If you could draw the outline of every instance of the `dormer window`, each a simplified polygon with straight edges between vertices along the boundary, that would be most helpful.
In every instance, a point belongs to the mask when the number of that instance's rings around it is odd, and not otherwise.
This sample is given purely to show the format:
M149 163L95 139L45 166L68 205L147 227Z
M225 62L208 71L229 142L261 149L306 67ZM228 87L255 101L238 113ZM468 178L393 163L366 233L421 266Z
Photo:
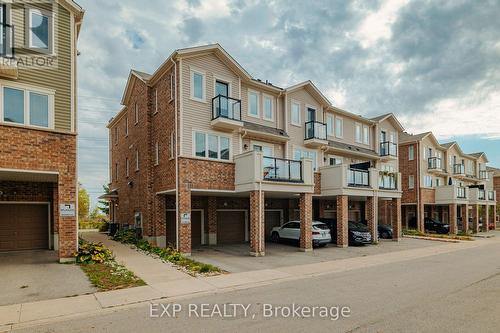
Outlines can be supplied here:
M39 52L48 53L52 53L53 47L53 14L47 11L35 8L26 8L26 47Z

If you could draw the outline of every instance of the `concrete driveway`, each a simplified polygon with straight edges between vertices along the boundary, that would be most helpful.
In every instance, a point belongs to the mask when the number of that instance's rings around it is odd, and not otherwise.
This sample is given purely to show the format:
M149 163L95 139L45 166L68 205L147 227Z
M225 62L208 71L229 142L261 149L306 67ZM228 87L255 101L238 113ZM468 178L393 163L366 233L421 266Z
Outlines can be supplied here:
M380 240L379 245L357 246L351 246L347 248L337 248L333 243L324 248L316 248L311 252L301 252L296 244L278 244L267 242L265 250L266 256L257 258L249 256L249 244L241 244L210 247L203 247L191 250L193 259L206 263L215 265L229 272L241 272L307 264L350 258L365 256L432 246L441 246L446 243L441 242L404 238L399 242L394 242L390 240Z
M76 264L59 264L55 251L31 251L0 253L0 306L4 305L21 303L79 295L96 292L98 290L92 286L83 271Z

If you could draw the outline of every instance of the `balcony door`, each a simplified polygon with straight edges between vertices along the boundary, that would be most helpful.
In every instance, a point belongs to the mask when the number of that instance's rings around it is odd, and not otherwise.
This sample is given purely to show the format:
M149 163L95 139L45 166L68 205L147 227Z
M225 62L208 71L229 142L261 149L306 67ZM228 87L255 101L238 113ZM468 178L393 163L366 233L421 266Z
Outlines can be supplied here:
M316 110L312 108L307 108L306 119L307 122L315 122L316 120ZM312 138L316 137L319 133L315 133L315 129L316 125L315 123L309 123L307 126L307 136L308 138Z
M229 99L228 101L229 93L229 87L228 83L217 80L216 83L215 91L215 95L218 96L220 95L219 102L217 108L218 108L217 113L218 114L223 117L229 118L233 118L233 116L229 111Z

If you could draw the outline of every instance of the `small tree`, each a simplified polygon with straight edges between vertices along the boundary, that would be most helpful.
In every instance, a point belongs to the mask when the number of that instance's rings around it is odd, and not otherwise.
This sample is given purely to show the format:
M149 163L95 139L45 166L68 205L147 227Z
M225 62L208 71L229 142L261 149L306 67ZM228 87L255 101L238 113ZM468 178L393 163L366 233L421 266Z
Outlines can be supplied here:
M98 206L99 210L107 216L109 216L109 201L105 200L99 200L98 202ZM103 189L106 194L109 194L110 191L109 186L105 185L103 185Z
M79 184L78 201L78 215L79 219L83 219L88 217L89 212L90 200L88 193L85 188L83 188L81 184Z

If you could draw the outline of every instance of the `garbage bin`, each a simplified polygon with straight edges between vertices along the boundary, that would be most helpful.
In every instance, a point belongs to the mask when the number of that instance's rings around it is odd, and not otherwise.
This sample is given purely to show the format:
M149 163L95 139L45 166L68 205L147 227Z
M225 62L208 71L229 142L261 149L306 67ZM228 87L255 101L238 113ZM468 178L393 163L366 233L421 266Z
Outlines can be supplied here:
M114 236L118 230L119 226L117 223L109 223L109 236Z

